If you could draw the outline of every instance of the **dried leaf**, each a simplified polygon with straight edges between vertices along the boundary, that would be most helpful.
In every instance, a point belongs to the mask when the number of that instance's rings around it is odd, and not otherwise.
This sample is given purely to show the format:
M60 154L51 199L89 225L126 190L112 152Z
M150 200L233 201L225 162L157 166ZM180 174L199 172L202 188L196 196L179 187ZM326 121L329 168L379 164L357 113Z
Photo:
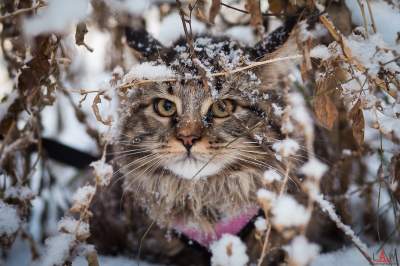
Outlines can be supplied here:
M269 0L269 10L273 13L278 14L284 11L285 9L286 4L285 2L287 1L277 0Z
M321 125L330 130L331 130L334 124L338 117L338 111L335 104L332 101L330 95L326 92L331 89L326 86L327 82L324 80L317 85L316 95L314 99L314 109L316 116L317 120L321 123Z
M221 6L221 1L219 0L212 0L212 4L210 8L209 15L209 22L213 24L214 24L215 20L215 18L218 14L220 10Z
M88 262L88 266L98 266L100 265L98 259L97 253L96 250L91 250L93 251L88 252L86 256L87 262Z
M259 0L247 0L246 3L246 8L250 15L251 16L250 21L251 26L255 27L256 28L262 25L263 21L262 15L260 7L260 3Z
M88 32L86 24L83 22L80 23L79 22L76 28L75 39L76 44L79 45L85 46L90 52L93 52L93 49L87 45L84 41L85 36Z
M92 108L94 113L97 120L105 125L111 125L112 119L110 117L105 120L101 117L100 112L98 106L101 102L101 93L98 93L95 97L92 104Z
M351 119L352 123L352 129L353 135L355 139L359 146L361 146L364 142L364 130L365 122L361 106L361 102L359 99L355 105L354 105L349 114L349 118Z

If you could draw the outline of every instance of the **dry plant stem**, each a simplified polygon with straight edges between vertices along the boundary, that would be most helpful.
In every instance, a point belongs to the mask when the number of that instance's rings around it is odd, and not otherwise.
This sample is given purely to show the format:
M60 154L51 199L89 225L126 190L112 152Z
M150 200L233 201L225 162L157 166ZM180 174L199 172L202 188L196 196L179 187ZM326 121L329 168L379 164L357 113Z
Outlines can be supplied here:
M41 1L39 1L33 6L29 8L26 8L20 9L12 13L1 16L0 17L0 22L2 22L2 21L13 17L18 16L20 15L28 12L37 10L39 8L46 6L46 4Z
M327 201L323 199L322 195L317 195L313 197L313 199L320 207L323 211L327 213L330 219L336 224L339 229L343 231L344 234L348 236L354 245L372 266L374 265L372 258L369 256L367 246L355 235L354 231L352 231L350 227L344 224L334 210L330 202Z
M267 253L267 248L268 246L271 229L272 227L270 223L269 222L268 227L262 248L262 252L258 261L257 266L261 266L262 263ZM291 167L291 165L290 161L288 161L285 174L284 179L279 192L279 196L278 197L282 196L286 189L287 184L289 179L289 175ZM264 210L265 215L267 215L267 210Z
M372 11L372 10L369 0L366 0L367 5L369 13L369 15L371 20L372 26L374 33L377 33L377 30L374 18Z
M204 68L201 66L200 61L197 57L194 48L193 41L193 37L190 31L190 33L189 33L187 28L185 16L180 0L176 0L184 31L189 48L193 64L194 64L199 72L202 79L204 89L209 92L209 87L208 83L207 74ZM191 27L191 23L189 19L189 24Z
M368 30L368 25L366 16L365 12L364 5L365 4L361 3L361 0L357 0L358 4L360 8L363 19L364 26L366 31L366 35L367 39L369 37Z
M260 66L276 62L284 61L288 60L297 59L302 57L302 55L298 54L290 56L272 59L256 62L253 63L247 66L237 68L232 70L214 73L210 74L211 77L215 77L226 76L250 69ZM173 82L178 80L175 78L168 78L170 79L150 80L140 80L119 86L118 89L126 89L134 86L141 85L149 83L158 82ZM83 94L95 92L99 92L98 90L92 91L86 91L80 90L79 93ZM193 77L189 79L197 79L202 77Z
M257 266L261 266L266 255L266 253L268 245L270 235L272 226L270 225L272 224L268 224L268 228L266 232L266 234L263 245L262 250L262 252L259 259L257 263Z

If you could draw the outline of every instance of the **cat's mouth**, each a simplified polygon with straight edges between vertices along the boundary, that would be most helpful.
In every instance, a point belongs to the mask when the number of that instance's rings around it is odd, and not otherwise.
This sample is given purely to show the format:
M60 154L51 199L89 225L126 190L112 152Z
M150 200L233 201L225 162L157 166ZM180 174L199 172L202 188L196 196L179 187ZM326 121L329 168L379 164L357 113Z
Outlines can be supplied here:
M180 178L189 179L194 179L205 178L209 176L217 174L225 168L227 162L220 160L216 160L212 157L199 155L192 152L185 152L185 153L174 157L169 159L164 165L164 167L176 175Z

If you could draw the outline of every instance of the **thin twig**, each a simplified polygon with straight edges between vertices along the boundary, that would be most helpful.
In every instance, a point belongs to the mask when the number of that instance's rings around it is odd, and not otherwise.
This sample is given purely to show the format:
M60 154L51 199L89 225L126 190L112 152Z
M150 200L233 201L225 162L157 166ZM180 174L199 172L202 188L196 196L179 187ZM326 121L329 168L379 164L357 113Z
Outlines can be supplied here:
M192 32L189 33L186 25L187 21L185 18L185 14L182 7L180 0L176 0L177 5L179 10L179 13L181 18L184 31L189 48L193 64L195 65L201 77L203 82L203 86L206 91L209 91L209 87L208 83L207 74L206 70L202 66L200 61L196 55L194 48ZM188 21L191 31L191 16Z
M368 27L367 20L365 12L364 5L360 0L357 0L358 4L360 8L363 19L364 26L366 31L366 37L368 38L369 36L368 31Z
M324 199L322 195L316 195L314 196L313 197L314 201L318 204L323 211L327 213L329 217L345 235L347 235L355 246L366 259L369 263L370 265L374 265L372 258L369 256L367 247L359 238L354 232L351 228L350 226L344 224L334 210L334 209L331 203Z
M229 5L225 3L221 2L221 5L225 7L229 8L233 10L247 14L251 14L246 10L245 10ZM264 16L275 16L279 17L283 15L279 14L269 13L261 13L263 17Z
M208 76L212 77L215 77L226 76L250 69L260 66L272 63L289 60L300 58L303 56L299 54L290 56L271 59L266 60L257 62L253 62L253 63L247 66L241 67L231 70L221 72L213 73ZM158 82L170 82L177 81L177 79L175 78L167 78L169 79L149 80L140 80L119 86L118 89L126 89L135 86L149 83ZM198 76L194 76L186 79L197 79L202 78Z
M12 13L1 16L0 17L0 22L2 22L2 21L13 17L18 16L22 14L37 10L39 8L46 6L46 4L41 1L39 1L33 6L29 8L26 8L20 9Z
M374 33L377 33L377 29L373 15L369 0L366 0L369 13L371 20L372 26Z

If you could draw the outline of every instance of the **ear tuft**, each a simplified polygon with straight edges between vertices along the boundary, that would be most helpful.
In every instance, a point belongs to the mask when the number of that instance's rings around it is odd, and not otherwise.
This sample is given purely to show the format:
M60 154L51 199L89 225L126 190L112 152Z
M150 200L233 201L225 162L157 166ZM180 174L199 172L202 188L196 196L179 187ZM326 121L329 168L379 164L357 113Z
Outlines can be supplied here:
M144 59L149 60L155 60L161 57L161 53L164 49L161 43L148 33L143 27L137 28L129 27L125 27L125 33L128 46L132 48L141 55Z

